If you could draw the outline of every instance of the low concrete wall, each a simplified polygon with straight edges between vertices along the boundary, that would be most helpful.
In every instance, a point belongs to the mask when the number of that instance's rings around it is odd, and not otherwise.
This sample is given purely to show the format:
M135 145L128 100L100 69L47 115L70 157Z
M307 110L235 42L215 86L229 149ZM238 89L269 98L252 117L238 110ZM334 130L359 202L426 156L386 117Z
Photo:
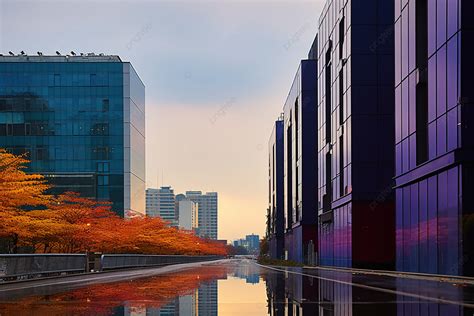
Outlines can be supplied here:
M38 275L60 273L64 273L85 272L87 261L87 256L84 254L0 254L0 278L16 277L28 275Z
M170 255L146 255L124 254L104 254L101 258L101 270L105 270L129 268L145 267L165 265L198 262L215 260L223 258L218 256L192 256Z
M192 256L170 255L150 255L128 254L88 254L84 254L0 254L0 280L8 281L76 273L83 273L93 271L102 271L118 269L126 269L169 265L176 264L211 261L214 260L222 259L222 256Z

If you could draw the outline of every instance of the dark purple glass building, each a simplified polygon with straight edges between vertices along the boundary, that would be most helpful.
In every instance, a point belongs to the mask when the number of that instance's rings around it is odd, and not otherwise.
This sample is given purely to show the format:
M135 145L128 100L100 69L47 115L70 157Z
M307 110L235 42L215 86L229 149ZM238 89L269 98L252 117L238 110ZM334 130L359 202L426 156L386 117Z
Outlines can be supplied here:
M472 55L474 43L474 0L396 0L395 5L395 61L396 131L395 135L396 167L396 270L453 275L474 275L474 193L473 149L474 139L474 59Z
M393 268L395 259L395 209L392 191L394 168L394 118L394 77L393 16L394 0L335 1L328 0L320 17L318 35L318 136L319 185L318 189L319 255L320 265L350 267L376 267Z
M313 263L317 252L317 197L315 193L317 189L317 137L316 122L317 116L316 112L317 92L317 60L302 60L287 98L284 108L284 209L285 237L285 257L290 260L302 263Z
M284 253L284 197L283 193L284 187L283 175L284 157L283 120L282 118L276 121L269 141L268 181L269 195L269 216L267 226L269 240L270 256L275 259L284 259Z

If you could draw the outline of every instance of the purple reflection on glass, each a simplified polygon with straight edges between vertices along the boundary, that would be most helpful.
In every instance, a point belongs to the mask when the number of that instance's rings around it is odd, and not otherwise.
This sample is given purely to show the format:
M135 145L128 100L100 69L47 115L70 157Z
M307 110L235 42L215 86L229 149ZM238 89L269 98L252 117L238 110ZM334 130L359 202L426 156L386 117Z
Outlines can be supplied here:
M446 42L447 22L446 20L447 16L446 0L437 0L437 23L436 21L437 27L437 46L438 48Z
M434 176L428 179L428 257L429 259L427 273L438 273L438 231L437 218L438 214L437 209L438 207L437 176Z
M446 114L437 119L437 156L440 156L446 153L447 143L446 119Z
M449 40L447 48L447 106L448 110L456 106L458 102L458 44L457 39L458 41L458 35Z
M436 50L436 0L428 0L428 53L430 57Z
M440 48L437 54L437 112L438 117L446 112L446 57L447 53L446 44Z
M436 79L436 58L435 56L428 60L428 122L431 122L436 119L436 96L437 98L436 91L437 84Z

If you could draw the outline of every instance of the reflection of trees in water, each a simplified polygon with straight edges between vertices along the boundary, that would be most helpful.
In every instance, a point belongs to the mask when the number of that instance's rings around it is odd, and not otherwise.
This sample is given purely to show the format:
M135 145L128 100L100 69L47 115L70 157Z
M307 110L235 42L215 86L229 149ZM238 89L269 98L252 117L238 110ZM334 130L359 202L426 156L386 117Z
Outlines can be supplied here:
M31 315L111 315L119 308L125 306L131 310L142 310L148 308L156 308L163 307L177 297L190 294L202 284L227 276L227 267L216 265L191 269L145 279L138 279L127 282L94 285L58 294L28 297L14 301L0 304L0 315L16 315L20 314Z

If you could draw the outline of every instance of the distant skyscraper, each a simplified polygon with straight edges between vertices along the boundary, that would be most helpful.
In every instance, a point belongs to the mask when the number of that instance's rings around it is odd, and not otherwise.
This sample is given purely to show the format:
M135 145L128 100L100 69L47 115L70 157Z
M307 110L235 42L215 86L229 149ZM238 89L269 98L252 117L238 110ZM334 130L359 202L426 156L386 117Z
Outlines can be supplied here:
M198 204L190 200L181 200L178 202L178 223L179 227L189 230L193 229L198 228Z
M250 254L258 254L260 245L260 242L259 235L251 234L252 235L248 235L244 238L236 240L233 242L233 246L236 247L241 247L245 248L248 252Z
M208 192L204 194L200 191L186 191L186 197L192 201L198 204L198 222L199 236L212 239L217 239L218 233L217 221L218 219L218 197L217 192Z
M26 154L31 161L27 171L43 174L53 187L51 191L55 194L74 190L83 196L112 202L112 209L121 216L125 216L128 211L145 214L145 87L130 63L122 61L119 56L102 56L89 54L85 56L0 56L0 146L15 154Z
M252 234L246 236L246 240L249 246L249 249L255 251L259 249L259 244L260 242L259 235Z
M165 220L171 223L172 227L177 225L175 210L175 199L174 190L170 186L166 186L159 189L146 189L146 212L147 216L154 217L160 217Z

